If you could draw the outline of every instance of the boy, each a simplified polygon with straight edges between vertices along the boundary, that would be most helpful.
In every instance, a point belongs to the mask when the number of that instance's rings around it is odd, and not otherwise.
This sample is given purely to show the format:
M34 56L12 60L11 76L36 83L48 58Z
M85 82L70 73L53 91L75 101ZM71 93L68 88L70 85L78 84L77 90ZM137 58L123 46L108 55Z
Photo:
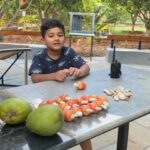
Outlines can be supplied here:
M76 78L83 77L89 74L89 67L81 57L75 53L73 49L72 48L64 47L65 37L65 33L64 26L58 21L53 19L49 19L44 22L41 27L41 33L44 43L47 47L46 49L39 54L36 55L33 59L33 61L29 71L29 75L31 75L31 78L34 83L44 81L54 80L59 81L64 81L67 76L72 76Z
M47 19L41 26L41 34L43 41L47 48L45 49L41 52L34 56L29 72L29 75L31 75L32 82L35 83L45 81L53 80L62 82L69 76L73 76L71 77L78 78L83 77L89 74L90 69L88 65L86 63L73 49L68 47L64 47L65 37L65 31L64 27L58 20L52 19ZM90 140L86 140L88 141L85 141L80 144L82 149L85 150L92 150L91 144Z

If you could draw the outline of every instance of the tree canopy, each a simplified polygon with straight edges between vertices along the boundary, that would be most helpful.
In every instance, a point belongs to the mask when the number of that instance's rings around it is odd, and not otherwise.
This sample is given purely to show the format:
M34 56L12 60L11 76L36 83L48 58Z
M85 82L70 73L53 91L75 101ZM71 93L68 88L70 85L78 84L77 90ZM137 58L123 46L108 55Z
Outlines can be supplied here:
M142 20L145 25L147 32L150 32L150 0L79 0L81 1L73 0L21 0L10 0L12 1L4 0L0 0L0 19L3 19L8 20L7 25L8 27L20 17L23 16L23 11L26 11L26 14L37 16L31 18L36 20L35 21L40 20L39 24L40 23L46 18L56 18L63 22L66 25L70 24L69 23L69 16L68 12L93 12L97 14L97 20L101 20L104 14L107 20L108 21L115 22L119 20L121 21L123 17L124 18L130 14L131 19L133 26L132 30L134 30L134 26L136 22L138 17ZM23 19L27 19L27 16L26 18Z

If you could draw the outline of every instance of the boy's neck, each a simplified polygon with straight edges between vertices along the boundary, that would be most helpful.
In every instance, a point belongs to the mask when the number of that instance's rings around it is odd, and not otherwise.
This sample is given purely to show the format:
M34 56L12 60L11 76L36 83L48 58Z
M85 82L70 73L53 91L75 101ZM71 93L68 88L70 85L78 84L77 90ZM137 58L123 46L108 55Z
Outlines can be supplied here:
M54 50L48 50L47 52L49 57L55 60L56 60L60 57L61 53L61 49L60 51L54 51L56 50L52 51Z

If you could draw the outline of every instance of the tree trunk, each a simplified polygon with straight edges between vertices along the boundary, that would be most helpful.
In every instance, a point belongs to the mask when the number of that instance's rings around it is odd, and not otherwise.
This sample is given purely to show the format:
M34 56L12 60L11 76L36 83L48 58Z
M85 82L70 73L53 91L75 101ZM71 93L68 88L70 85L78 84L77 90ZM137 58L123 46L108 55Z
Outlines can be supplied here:
M134 32L135 24L137 20L138 15L138 11L134 11L136 12L131 13L132 27L132 30L130 31Z
M3 0L3 2L1 6L0 7L0 18L3 18L4 14L5 16L5 11L8 9L10 4L9 5L9 1L5 0Z
M146 35L150 36L150 21L149 19L146 23L145 21L146 34Z
M132 19L132 27L131 31L134 32L135 24L135 23Z
M7 26L7 29L9 27L14 23L16 19L19 14L20 6L19 6L14 15L12 19L10 19L10 20L6 26Z
M145 25L146 31L146 35L150 36L150 22L149 11L141 11L139 14L140 19L142 20Z
M25 5L26 3L27 5L27 0L19 0L19 4L21 7Z

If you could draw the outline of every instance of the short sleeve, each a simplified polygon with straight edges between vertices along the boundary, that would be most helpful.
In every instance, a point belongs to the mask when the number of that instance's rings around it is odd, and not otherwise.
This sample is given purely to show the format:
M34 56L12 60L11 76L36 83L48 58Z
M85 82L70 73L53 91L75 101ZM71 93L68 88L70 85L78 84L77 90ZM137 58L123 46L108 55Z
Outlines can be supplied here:
M33 57L32 63L29 70L29 75L36 74L42 74L43 72L44 67L41 59L39 58L41 57L35 56L34 55L34 59Z
M86 63L80 55L75 52L72 48L69 48L67 53L69 56L72 68L73 67L79 68L83 65L86 64Z

